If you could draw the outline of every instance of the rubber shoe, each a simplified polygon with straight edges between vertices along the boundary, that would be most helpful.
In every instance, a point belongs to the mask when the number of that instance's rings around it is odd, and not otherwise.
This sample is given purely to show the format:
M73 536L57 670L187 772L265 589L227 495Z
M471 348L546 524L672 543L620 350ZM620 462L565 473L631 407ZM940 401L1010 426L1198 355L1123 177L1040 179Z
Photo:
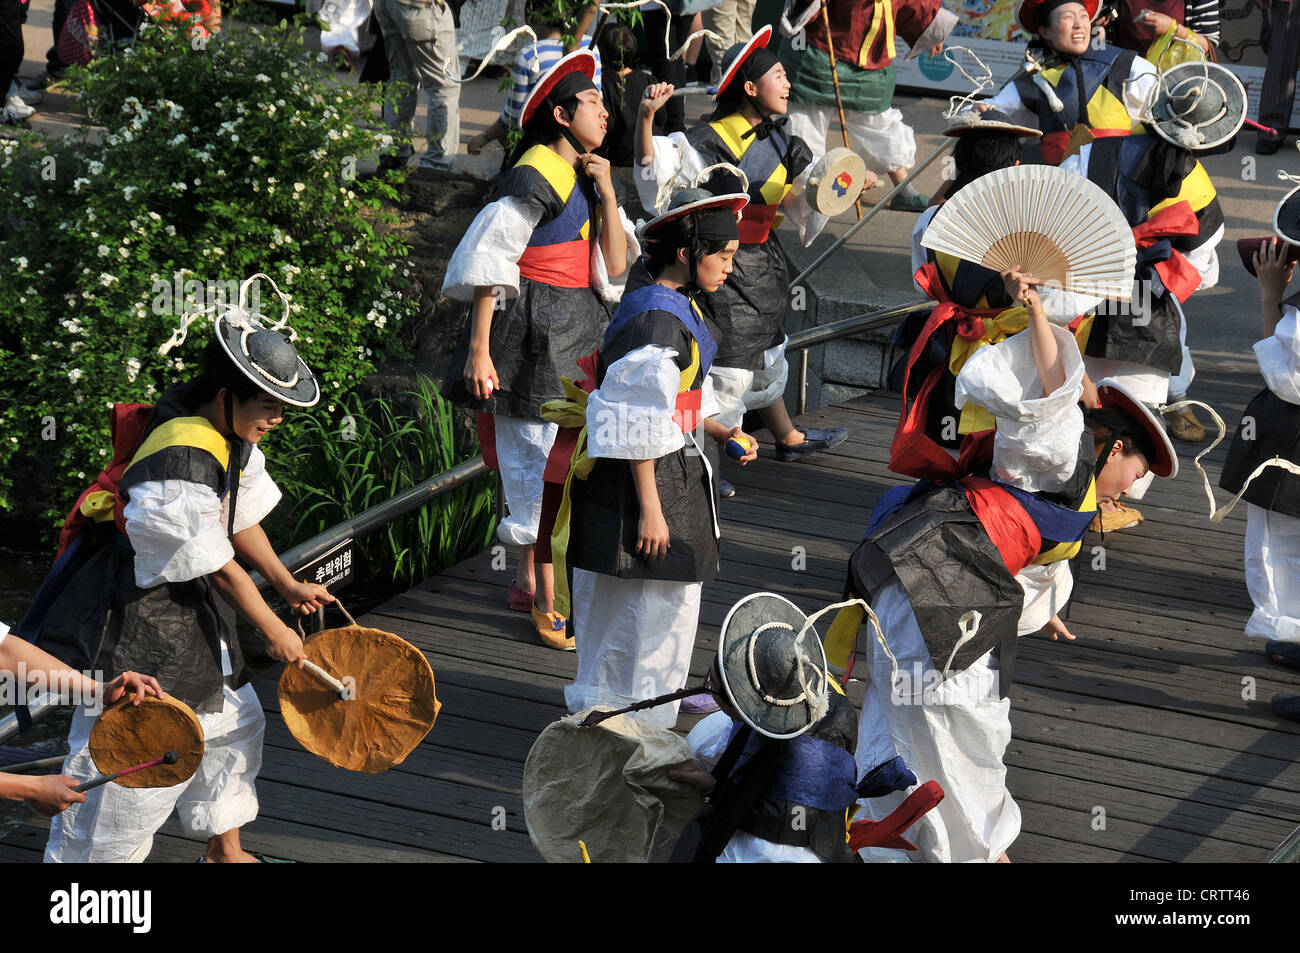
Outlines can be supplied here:
M712 695L700 694L686 697L682 699L679 707L680 713L689 715L702 714L708 714L719 710L719 705Z
M896 195L889 203L888 209L916 213L924 212L929 206L930 200L928 196L915 191L903 191Z
M1271 708L1275 714L1292 721L1300 721L1300 695L1284 693L1276 693L1271 700Z
M1277 640L1268 640L1265 646L1265 653L1272 662L1291 668L1300 670L1300 643L1288 642Z
M534 605L531 610L531 617L538 636L547 647L564 651L576 651L576 644L574 638L567 633L567 621L564 616L554 612L543 613Z
M723 478L719 478L719 496L723 499L735 497L737 492L735 486Z
M1165 420L1173 437L1178 440L1191 443L1199 443L1205 441L1206 433L1202 424L1194 414L1192 408L1188 407L1165 415Z
M776 455L780 462L792 462L814 453L830 449L842 443L848 437L848 431L840 426L821 429L805 428L803 431L805 439L802 443L795 445L778 444Z
M524 590L511 582L508 593L508 607L512 610L522 612L528 612L532 609L534 602L534 593Z
M1100 510L1088 528L1093 532L1112 532L1133 527L1141 523L1144 519L1141 513L1135 508L1127 508L1120 501L1114 501L1115 510L1108 512Z

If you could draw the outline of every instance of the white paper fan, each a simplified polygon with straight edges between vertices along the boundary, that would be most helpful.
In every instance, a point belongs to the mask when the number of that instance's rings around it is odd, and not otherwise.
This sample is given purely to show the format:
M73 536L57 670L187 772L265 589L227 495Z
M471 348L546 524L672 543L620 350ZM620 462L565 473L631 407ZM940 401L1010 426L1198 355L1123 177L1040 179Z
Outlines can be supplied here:
M1053 166L1023 165L997 170L971 182L942 206L923 235L922 246L1001 272L1016 266L1033 275L1043 284L1073 292L1130 301L1136 263L1136 251L1132 231L1118 206L1103 190L1083 176Z

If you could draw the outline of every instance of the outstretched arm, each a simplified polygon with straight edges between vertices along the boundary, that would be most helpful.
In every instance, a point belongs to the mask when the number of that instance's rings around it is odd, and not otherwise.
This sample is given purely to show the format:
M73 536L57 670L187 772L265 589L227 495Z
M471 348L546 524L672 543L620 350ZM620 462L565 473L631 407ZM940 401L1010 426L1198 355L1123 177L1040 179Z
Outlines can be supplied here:
M1033 276L1013 268L1002 274L1007 293L1015 301L1022 303L1029 311L1029 329L1031 336L1033 354L1044 396L1050 395L1065 383L1066 376L1058 344L1052 333L1038 294L1034 287L1037 282Z

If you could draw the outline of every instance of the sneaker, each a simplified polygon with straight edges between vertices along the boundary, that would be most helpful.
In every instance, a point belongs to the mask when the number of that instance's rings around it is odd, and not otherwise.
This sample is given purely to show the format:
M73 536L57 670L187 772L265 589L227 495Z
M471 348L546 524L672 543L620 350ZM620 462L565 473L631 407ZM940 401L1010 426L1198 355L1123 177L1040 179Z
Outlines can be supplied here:
M1166 414L1164 418L1173 437L1178 440L1193 443L1203 442L1207 436L1202 424L1194 414L1192 408L1188 407L1177 411Z
M680 701L679 712L687 715L708 714L719 710L719 706L713 695L703 694L685 697Z
M909 188L898 193L890 202L888 207L893 210L917 213L923 212L929 207L930 197Z
M719 496L722 498L733 498L736 494L736 490L735 486L725 479L719 477Z
M576 643L573 637L567 634L567 619L558 613L552 612L543 613L534 605L531 609L531 618L538 636L547 647L565 651L576 651Z
M846 429L841 427L833 427L823 429L803 428L805 439L802 443L795 445L778 444L776 455L780 462L792 462L814 453L833 448L847 439L848 433Z
M44 94L40 91L31 90L14 80L11 84L8 95L11 97L16 96L24 103L29 106L33 106L42 102Z
M1300 695L1284 693L1276 693L1271 700L1271 708L1275 714L1292 721L1300 721Z
M5 99L4 106L4 113L6 118L17 120L27 119L34 114L36 110L22 101L20 97L16 95L10 95Z
M1143 522L1143 515L1135 508L1129 508L1120 502L1115 500L1113 511L1100 510L1088 528L1094 532L1111 532L1133 527Z

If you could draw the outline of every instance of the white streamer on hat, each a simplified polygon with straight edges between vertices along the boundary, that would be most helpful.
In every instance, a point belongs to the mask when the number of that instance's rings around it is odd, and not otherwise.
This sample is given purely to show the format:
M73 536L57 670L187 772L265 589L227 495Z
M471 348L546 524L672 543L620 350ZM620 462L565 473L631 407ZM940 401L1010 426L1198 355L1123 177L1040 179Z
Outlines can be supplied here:
M181 324L158 350L159 355L165 355L174 348L184 343L189 327L201 317L215 315L214 323L218 323L224 318L231 327L241 330L240 346L251 366L267 380L282 387L289 388L296 386L300 377L296 371L291 382L281 381L268 373L253 361L248 352L247 338L250 334L263 330L281 331L287 329L290 342L297 340L297 334L288 324L290 309L290 299L267 274L257 273L240 284L238 303L232 308L217 314L216 303L205 309L182 316ZM274 322L262 315L248 312L248 291L252 284L259 279L267 281L283 304L283 318Z
M600 3L598 8L602 13L620 9L644 7L648 1L662 8L667 16L665 24L664 49L667 53L671 48L671 21L674 14L663 0L632 0L632 2ZM690 34L679 48L668 55L667 60L674 60L679 59L694 40L702 36L710 36L724 44L727 39L708 29L701 29Z
M959 46L945 46L942 57L953 65L972 86L972 91L962 96L951 96L949 108L944 113L944 119L951 120L956 118L957 114L975 105L975 98L982 95L996 85L991 68L980 59L969 47ZM957 58L951 54L958 51L965 52L983 72L983 76L975 76L968 72Z
M1157 71L1157 86L1148 102L1141 111L1143 121L1159 126L1183 148L1196 150L1206 142L1206 136L1202 130L1223 118L1228 112L1229 98L1218 82L1211 77L1208 61L1202 59L1202 82L1207 85L1214 84L1223 93L1224 105L1215 115L1199 123L1193 123L1181 118L1195 109L1204 95L1206 86L1202 86L1199 95L1183 113L1165 118L1157 118L1154 114L1154 109L1163 92L1169 94L1166 99L1166 107L1173 109L1173 100L1167 80L1168 71ZM1124 80L1125 92L1129 83L1136 80ZM1178 42L1192 42L1182 39Z
M1219 523L1232 511L1248 489L1249 485L1267 469L1271 467L1282 469L1300 477L1300 467L1288 460L1275 456L1257 466L1247 478L1241 488L1231 500L1222 507L1218 507L1206 470L1201 464L1201 459L1214 450L1226 435L1226 425L1214 408L1203 402L1189 399L1184 399L1168 405L1161 406L1159 410L1162 415L1174 412L1186 407L1197 406L1207 411L1220 431L1214 441L1194 458L1194 464L1203 477L1204 486L1210 506L1209 518L1211 522Z

